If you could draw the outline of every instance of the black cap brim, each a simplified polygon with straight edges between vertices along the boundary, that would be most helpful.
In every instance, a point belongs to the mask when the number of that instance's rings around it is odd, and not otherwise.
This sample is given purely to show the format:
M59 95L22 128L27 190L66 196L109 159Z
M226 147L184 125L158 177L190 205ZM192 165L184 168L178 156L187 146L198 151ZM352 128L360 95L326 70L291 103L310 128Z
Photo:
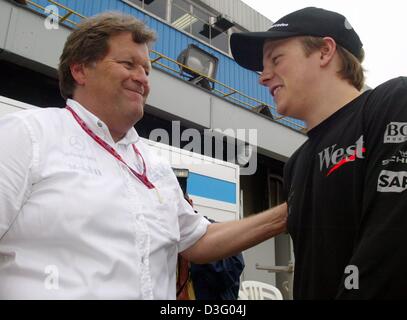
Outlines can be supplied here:
M277 40L291 37L300 35L295 32L267 31L265 32L258 32L236 33L232 33L230 42L232 54L236 62L243 67L250 70L257 71L263 71L263 48L265 40Z

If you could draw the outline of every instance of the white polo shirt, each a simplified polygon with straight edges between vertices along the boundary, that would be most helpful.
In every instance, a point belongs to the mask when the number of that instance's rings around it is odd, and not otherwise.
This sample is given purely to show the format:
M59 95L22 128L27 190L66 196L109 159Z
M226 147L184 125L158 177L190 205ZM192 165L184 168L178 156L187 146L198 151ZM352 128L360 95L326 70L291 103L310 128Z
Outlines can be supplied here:
M150 190L131 173L128 168L95 142L79 125L68 110L55 108L22 111L0 118L0 299L175 299L176 266L177 254L191 246L205 234L208 224L206 219L196 214L184 199L176 178L168 162L154 156L132 128L118 144L114 142L105 124L75 101L68 100L68 104L86 123L93 132L112 146L130 166L142 173L142 164L130 144L135 144L145 160L148 178L159 190L161 203L155 189Z

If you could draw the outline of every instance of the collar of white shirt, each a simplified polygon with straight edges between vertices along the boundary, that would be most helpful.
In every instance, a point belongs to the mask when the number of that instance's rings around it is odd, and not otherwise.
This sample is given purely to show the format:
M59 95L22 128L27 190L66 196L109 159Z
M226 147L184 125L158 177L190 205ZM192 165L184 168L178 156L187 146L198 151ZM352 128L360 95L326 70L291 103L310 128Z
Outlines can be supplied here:
M87 125L95 134L102 138L107 142L112 145L116 144L115 143L111 135L107 125L100 119L95 115L89 111L83 106L78 102L72 99L67 99L67 105L71 107ZM140 139L140 138L135 129L131 128L121 140L117 142L117 144L128 145L137 143Z

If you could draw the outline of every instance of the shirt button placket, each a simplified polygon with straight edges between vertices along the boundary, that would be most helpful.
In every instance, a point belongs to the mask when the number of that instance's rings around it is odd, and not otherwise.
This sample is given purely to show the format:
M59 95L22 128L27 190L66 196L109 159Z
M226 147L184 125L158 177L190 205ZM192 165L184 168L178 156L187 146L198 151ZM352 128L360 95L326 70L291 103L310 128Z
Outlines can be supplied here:
M141 277L141 291L143 299L153 299L153 295L152 284L151 276L149 268L149 239L148 228L144 220L144 216L140 214L136 216L137 232L136 239L137 237L137 249L140 255L140 263L139 265Z

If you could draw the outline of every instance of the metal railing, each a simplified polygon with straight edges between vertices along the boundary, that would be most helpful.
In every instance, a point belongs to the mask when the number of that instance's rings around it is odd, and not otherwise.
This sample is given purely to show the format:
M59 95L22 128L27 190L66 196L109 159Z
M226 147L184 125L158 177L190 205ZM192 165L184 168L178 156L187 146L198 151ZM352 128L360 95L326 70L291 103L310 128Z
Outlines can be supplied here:
M214 79L210 78L203 74L182 64L179 62L155 50L151 50L151 61L152 65L159 69L185 80L185 76L183 70L188 70L199 76L201 79L205 79L213 85L213 89L209 91L218 96L226 99L236 104L254 111L260 106L265 106L274 112L273 118L268 118L272 121L278 122L292 128L296 129L301 132L305 132L305 127L295 122L288 117L282 116L275 117L275 114L278 114L275 107L257 99ZM87 17L53 0L47 0L49 3L58 7L67 12L62 16L53 12L53 14L59 17L59 23L68 23L76 27L78 23L68 18L75 15L78 19L83 19ZM40 10L43 15L47 9L31 0L26 0L27 4L35 8Z

